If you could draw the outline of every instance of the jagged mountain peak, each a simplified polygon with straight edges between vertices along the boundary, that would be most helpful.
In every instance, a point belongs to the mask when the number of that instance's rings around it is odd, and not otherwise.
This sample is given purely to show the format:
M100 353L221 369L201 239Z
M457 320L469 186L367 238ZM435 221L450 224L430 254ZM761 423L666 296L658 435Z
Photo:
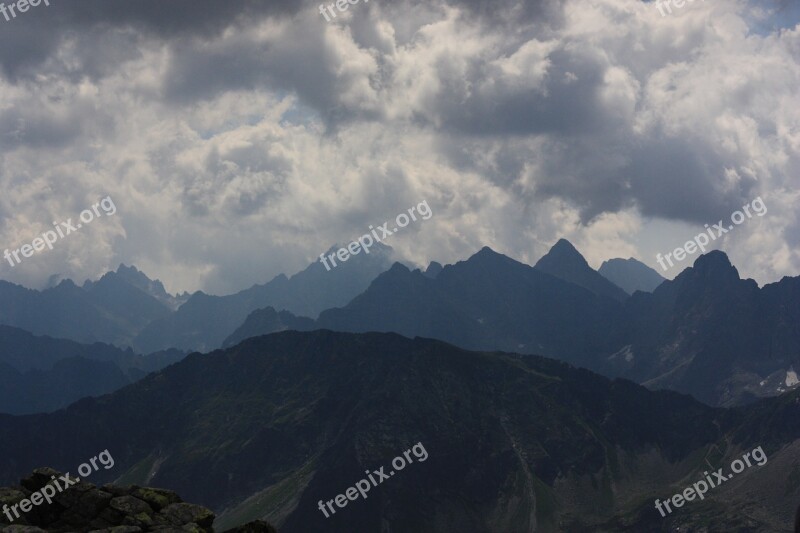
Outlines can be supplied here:
M118 274L127 273L125 272L134 273L140 273L140 272L135 265L128 266L123 263L120 263L116 271Z
M435 279L438 275L443 269L443 265L440 263L435 261L431 261L424 273L425 276L430 278Z
M390 268L387 272L392 274L403 273L407 273L412 272L407 266L400 262L394 262Z
M536 263L535 268L549 273L557 277L566 272L576 272L587 273L590 271L594 271L580 252L568 240L561 238L554 244L548 252ZM567 281L573 281L568 278Z
M571 242L564 238L560 238L551 248L548 254L563 254L564 256L568 256L579 257L582 259L584 258Z
M687 268L674 279L684 284L688 283L692 286L698 285L710 288L714 287L729 286L742 280L736 267L732 265L728 257L724 252L718 250L714 250L699 256L695 261L692 267Z
M493 264L504 264L510 261L517 262L507 256L500 253L487 246L484 246L477 252L471 256L466 261L466 263Z
M606 296L621 301L625 300L628 296L625 291L601 275L591 267L581 253L567 240L562 238L537 262L534 268L553 276L585 288L598 295Z
M739 276L738 271L732 264L729 258L725 252L718 250L713 250L700 256L695 261L693 267L698 273L709 274L715 275L726 272L735 274L738 280Z
M498 253L488 246L483 246L479 251L474 254L471 258L476 257L480 258L487 257L495 257L502 256L502 254Z

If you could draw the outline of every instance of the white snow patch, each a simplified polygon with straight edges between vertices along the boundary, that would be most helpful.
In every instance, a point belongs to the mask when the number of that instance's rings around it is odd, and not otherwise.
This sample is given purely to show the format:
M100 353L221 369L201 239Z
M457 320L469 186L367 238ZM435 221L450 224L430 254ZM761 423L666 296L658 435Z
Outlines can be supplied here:
M622 349L608 357L609 361L615 359L620 355L624 356L626 362L631 362L634 358L634 354L631 349L632 345L625 345Z
M800 381L798 378L797 373L793 370L788 370L786 375L785 382L787 387L791 387L797 385Z

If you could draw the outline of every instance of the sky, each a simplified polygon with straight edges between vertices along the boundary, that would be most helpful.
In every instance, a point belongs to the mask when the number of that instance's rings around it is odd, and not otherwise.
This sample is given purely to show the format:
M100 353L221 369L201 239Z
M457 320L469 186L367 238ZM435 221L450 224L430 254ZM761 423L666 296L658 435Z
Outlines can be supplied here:
M664 273L655 260L760 197L768 213L747 219L712 244L727 253L742 275L764 284L800 274L800 105L800 34L797 2L778 0L694 0L662 17L655 3L626 0L494 0L360 1L327 22L316 4L302 1L200 0L50 0L0 24L0 251L17 249L110 196L115 208L19 263L0 262L0 278L38 289L66 276L82 283L126 263L162 280L170 292L202 290L222 295L301 270L336 243L343 245L425 200L433 217L413 223L387 240L401 259L416 265L461 261L485 246L533 265L560 237L570 240L596 269L606 258L636 257L671 279L695 260L697 253Z

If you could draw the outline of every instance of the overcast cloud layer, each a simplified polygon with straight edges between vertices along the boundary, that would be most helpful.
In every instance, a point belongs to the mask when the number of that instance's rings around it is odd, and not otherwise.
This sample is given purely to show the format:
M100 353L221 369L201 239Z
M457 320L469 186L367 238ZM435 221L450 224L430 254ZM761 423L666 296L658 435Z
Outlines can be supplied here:
M786 2L696 1L662 18L654 4L631 0L503 1L360 2L328 24L313 3L245 1L53 0L0 25L0 250L16 248L110 194L118 209L116 216L99 219L15 268L3 261L0 278L40 288L55 274L79 280L95 278L123 261L163 280L170 292L199 289L224 294L301 269L336 242L344 244L425 199L433 209L433 219L413 224L387 241L405 258L418 264L458 261L485 246L532 264L561 236L570 239L596 268L606 258L634 256L656 268L655 253L670 251L760 195L770 211L735 228L720 244L743 275L764 283L800 273L800 186L800 35L795 4Z

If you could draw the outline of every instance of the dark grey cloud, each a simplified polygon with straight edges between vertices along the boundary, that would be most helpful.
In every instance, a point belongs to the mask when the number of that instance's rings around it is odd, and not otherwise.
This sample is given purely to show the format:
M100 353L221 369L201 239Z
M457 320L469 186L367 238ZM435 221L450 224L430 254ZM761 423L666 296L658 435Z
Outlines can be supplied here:
M613 130L618 118L598 103L598 92L602 85L606 67L592 58L557 49L548 56L548 73L541 87L512 85L500 78L493 66L485 63L473 65L466 80L457 72L449 71L446 64L441 65L442 89L429 108L418 113L418 121L436 120L446 129L477 135L530 135L534 134L581 135L597 133L605 129ZM480 88L488 78L494 82L485 91ZM571 81L573 75L579 83Z
M304 8L303 3L290 0L169 0L81 0L70 2L63 0L51 0L51 6L39 5L7 22L0 17L0 67L5 76L12 79L31 74L34 69L59 52L59 48L69 39L81 40L81 35L99 30L128 30L166 40L194 37L210 38L233 25L246 25L269 16L289 16ZM102 53L101 42L94 42L95 54Z
M504 26L513 25L518 27L522 24L535 23L539 25L559 25L564 22L563 10L565 0L447 0L448 5L457 6L465 8L467 17L478 17L487 22L497 25ZM424 0L411 0L410 5L416 5L425 4Z
M742 269L760 274L789 273L800 257L786 246L798 242L797 186L800 164L796 102L800 32L751 34L749 18L730 0L692 4L677 17L662 20L651 4L610 0L502 0L362 1L330 25L317 12L318 1L53 0L52 7L33 9L9 23L0 22L0 164L0 237L10 243L23 242L43 224L72 215L102 194L113 194L120 214L14 273L18 281L45 280L55 271L81 279L99 274L106 264L134 263L176 288L226 292L300 268L334 242L346 241L426 198L435 217L396 236L397 249L416 261L459 259L485 244L532 261L559 237L568 236L591 258L637 255L635 242L725 217L761 193L767 201L771 231L755 235L756 221L731 236L763 251Z

